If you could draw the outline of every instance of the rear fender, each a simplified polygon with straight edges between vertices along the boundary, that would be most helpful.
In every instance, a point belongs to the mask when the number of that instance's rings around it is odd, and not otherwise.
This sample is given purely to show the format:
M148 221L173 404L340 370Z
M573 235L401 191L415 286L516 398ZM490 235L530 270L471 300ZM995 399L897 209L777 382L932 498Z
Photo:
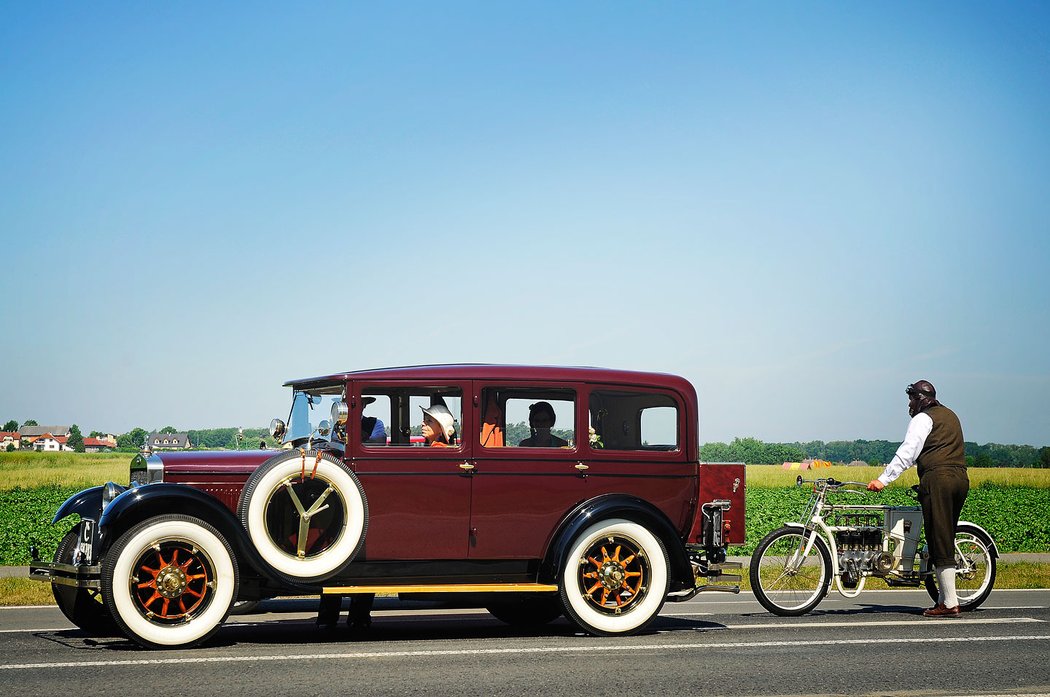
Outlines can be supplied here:
M539 579L543 582L556 582L560 575L567 554L574 540L587 527L598 521L611 518L622 518L644 525L663 542L667 553L670 570L670 592L691 589L694 585L694 575L685 548L677 531L664 514L650 503L634 496L615 494L609 494L586 501L569 512L562 521L547 548L540 570Z
M984 528L974 523L967 521L959 521L957 528L957 532L968 531L974 531L985 537L990 546L989 553L994 558L998 558L1000 554L994 539Z

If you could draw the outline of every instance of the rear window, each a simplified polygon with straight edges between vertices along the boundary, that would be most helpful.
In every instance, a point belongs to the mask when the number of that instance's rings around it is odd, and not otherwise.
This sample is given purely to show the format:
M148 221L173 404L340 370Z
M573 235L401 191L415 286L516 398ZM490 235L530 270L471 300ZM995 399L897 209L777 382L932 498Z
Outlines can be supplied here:
M658 393L610 390L597 390L591 393L589 402L590 428L589 438L592 448L612 450L636 450L669 451L678 450L680 441L678 405L670 396Z

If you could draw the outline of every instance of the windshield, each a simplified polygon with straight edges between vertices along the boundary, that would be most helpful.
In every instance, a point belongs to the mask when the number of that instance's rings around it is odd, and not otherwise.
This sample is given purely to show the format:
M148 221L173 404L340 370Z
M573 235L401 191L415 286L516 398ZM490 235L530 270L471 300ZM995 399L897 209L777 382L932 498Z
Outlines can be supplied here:
M293 395L293 401L289 415L287 429L287 433L284 438L285 443L294 443L308 438L323 420L330 420L331 407L333 403L341 401L342 397L342 385L335 385L304 390L294 390Z

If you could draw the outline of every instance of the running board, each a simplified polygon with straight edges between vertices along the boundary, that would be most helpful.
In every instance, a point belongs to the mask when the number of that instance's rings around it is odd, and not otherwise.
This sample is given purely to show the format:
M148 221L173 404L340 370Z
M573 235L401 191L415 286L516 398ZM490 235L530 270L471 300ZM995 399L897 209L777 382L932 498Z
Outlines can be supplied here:
M560 588L556 585L533 583L491 583L489 584L417 584L395 585L362 585L325 587L321 594L328 595L425 593L521 593L525 592L546 593L557 592Z

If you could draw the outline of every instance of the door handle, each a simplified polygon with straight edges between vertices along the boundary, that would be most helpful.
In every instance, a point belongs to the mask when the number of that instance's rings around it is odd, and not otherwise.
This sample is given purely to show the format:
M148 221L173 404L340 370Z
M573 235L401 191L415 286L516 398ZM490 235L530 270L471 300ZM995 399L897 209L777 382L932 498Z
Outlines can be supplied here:
M465 472L471 472L476 469L474 464L467 462L465 462L458 465L459 468Z
M581 462L579 462L575 465L575 469L576 469L582 473L589 469L589 466Z

